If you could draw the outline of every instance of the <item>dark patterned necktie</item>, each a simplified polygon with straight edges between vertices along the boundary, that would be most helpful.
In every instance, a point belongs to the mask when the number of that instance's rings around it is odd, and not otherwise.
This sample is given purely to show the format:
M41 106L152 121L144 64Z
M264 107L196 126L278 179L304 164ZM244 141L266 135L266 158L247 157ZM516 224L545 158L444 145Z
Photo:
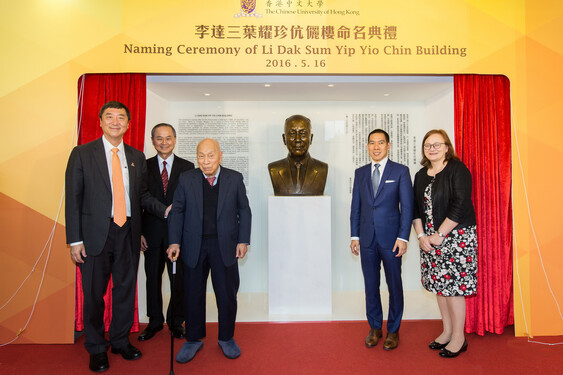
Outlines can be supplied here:
M296 162L295 164L297 172L296 175L296 185L297 191L300 191L301 189L301 168L302 164L300 162Z
M163 169L161 175L163 186L164 195L166 196L168 184L169 181L168 174L166 166L167 162L165 161L163 161Z

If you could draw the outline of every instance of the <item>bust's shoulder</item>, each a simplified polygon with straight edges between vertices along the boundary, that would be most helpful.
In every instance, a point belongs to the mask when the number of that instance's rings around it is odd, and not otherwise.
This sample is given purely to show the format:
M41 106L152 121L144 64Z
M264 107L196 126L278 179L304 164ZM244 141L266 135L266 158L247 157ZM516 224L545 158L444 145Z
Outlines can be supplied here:
M287 158L284 158L270 163L268 164L268 168L269 170L276 169L281 169L288 168L289 164Z
M312 167L316 168L317 169L328 169L328 164L317 159L315 159L311 157L310 162Z

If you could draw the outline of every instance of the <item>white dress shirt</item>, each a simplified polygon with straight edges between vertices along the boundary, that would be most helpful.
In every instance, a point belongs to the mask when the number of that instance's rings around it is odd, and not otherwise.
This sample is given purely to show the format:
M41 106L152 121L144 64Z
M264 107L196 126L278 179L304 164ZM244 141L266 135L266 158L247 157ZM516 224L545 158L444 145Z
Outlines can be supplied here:
M164 159L160 157L161 156L157 154L157 158L159 167L160 174L162 174L163 169L164 165L163 166L163 161L166 161L166 167L168 175L169 177L170 175L174 159L174 155L173 153L166 159Z

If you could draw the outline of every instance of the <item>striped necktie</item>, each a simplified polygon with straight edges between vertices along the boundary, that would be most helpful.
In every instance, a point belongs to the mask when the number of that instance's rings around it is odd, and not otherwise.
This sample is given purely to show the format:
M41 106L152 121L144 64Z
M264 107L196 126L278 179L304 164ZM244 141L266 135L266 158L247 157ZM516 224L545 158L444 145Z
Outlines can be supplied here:
M166 196L169 179L168 180L168 176L167 167L166 169L167 162L165 161L163 161L163 169L161 175L163 186L164 196Z

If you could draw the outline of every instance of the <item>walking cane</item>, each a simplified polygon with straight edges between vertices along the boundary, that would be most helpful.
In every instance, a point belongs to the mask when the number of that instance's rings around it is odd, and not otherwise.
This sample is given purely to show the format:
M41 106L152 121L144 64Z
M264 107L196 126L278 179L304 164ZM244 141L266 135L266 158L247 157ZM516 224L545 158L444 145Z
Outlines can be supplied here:
M175 318L174 303L174 297L176 268L176 258L173 258L172 265L171 291L170 303L171 307L171 317L172 323ZM174 361L174 328L169 326L170 330L171 343L170 356L170 371L169 375L174 375L173 367Z

